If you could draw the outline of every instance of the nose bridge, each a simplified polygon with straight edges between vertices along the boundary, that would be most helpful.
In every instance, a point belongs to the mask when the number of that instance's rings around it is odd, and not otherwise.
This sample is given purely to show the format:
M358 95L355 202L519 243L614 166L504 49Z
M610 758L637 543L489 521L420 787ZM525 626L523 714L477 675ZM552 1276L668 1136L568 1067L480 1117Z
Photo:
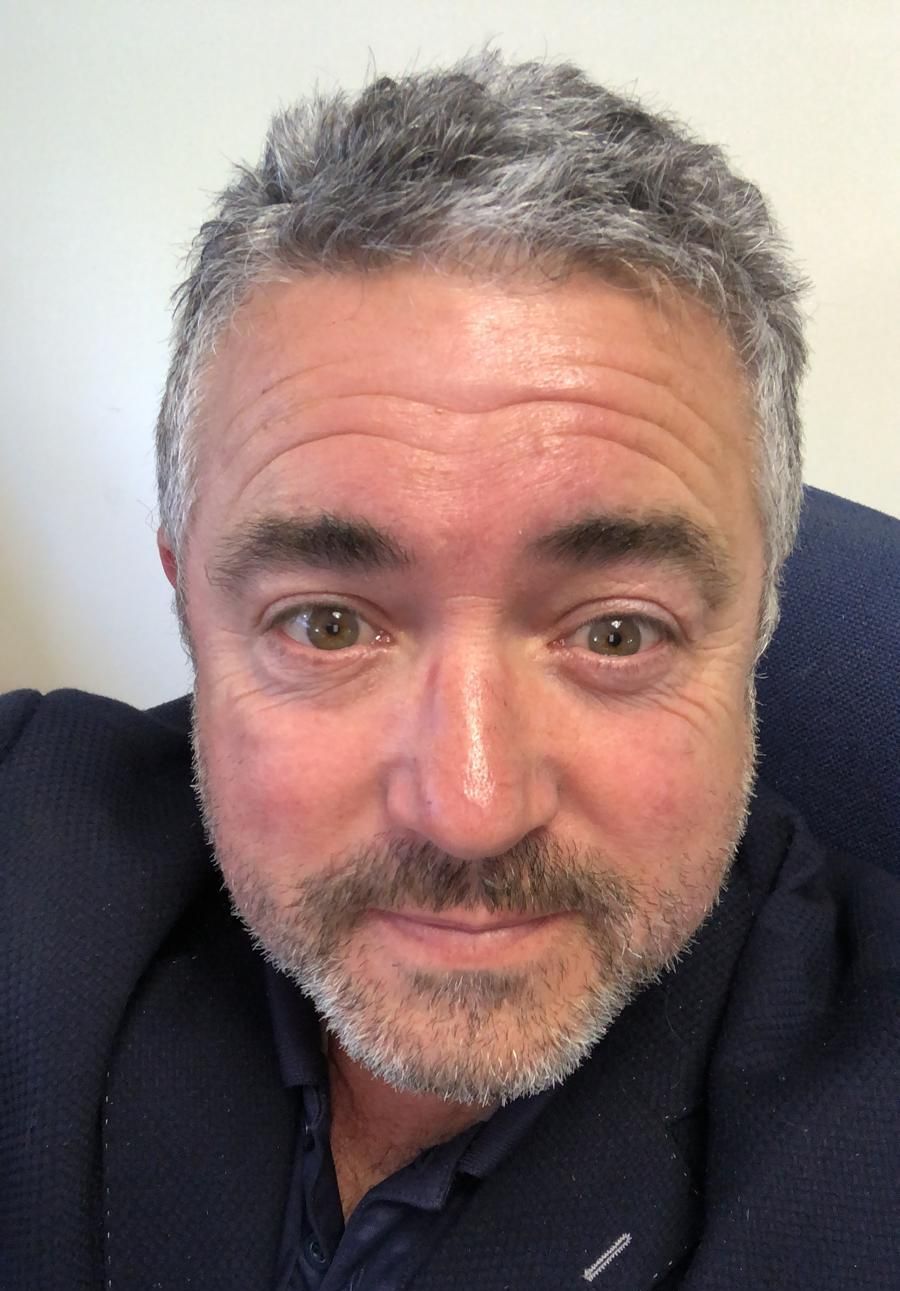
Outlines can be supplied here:
M509 744L506 731L512 702L507 694L508 678L497 674L506 671L492 661L487 665L477 659L465 661L457 678L449 668L443 685L439 674L431 688L435 734L444 729L439 741L444 743L449 756L447 770L452 777L455 763L461 775L460 794L475 815L490 810L505 778L508 790L515 790L515 770L500 751ZM432 776L441 774L438 762L429 768Z
M548 820L555 809L555 793L542 762L542 752L535 744L531 717L523 703L524 677L514 651L503 650L492 632L476 642L457 636L453 642L444 641L427 664L410 731L411 746L405 751L400 782L394 787L395 822L410 828L450 854L462 858L499 854Z

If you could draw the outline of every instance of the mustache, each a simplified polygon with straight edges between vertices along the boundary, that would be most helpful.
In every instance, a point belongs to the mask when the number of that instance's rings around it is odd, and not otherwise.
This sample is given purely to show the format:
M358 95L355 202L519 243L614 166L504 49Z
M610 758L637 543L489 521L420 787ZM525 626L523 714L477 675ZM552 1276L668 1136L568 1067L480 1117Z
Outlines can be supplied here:
M394 912L411 907L438 914L451 908L500 914L539 916L563 912L578 912L590 920L627 922L640 903L636 887L597 858L555 842L525 839L509 853L470 861L452 857L427 843L398 843L385 848L371 847L330 868L300 880L287 904L296 911L317 916L323 923L349 925L373 907Z

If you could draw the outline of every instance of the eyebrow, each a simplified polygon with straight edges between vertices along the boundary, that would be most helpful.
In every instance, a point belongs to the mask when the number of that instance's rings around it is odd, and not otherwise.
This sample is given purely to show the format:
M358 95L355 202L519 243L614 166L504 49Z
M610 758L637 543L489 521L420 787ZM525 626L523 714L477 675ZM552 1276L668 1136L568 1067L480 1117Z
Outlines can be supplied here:
M238 597L249 582L266 573L285 569L304 568L363 574L398 572L416 567L416 557L393 534L361 517L323 512L308 516L268 516L246 522L223 540L207 570L210 581L231 596ZM647 561L681 570L694 580L706 604L715 610L731 596L737 583L734 564L718 539L691 519L677 513L652 513L638 515L591 513L531 540L524 549L524 557L544 566L599 570L622 561Z
M532 558L578 568L601 568L615 562L634 560L665 564L683 571L695 581L706 604L713 609L720 608L734 593L737 586L737 573L733 562L720 540L691 519L679 514L650 513L640 516L595 514L572 522L534 540L527 549Z
M247 584L261 575L280 569L306 568L363 573L392 572L415 566L415 560L396 538L362 518L323 512L307 517L267 516L247 522L223 540L207 570L208 580L232 596L239 596Z

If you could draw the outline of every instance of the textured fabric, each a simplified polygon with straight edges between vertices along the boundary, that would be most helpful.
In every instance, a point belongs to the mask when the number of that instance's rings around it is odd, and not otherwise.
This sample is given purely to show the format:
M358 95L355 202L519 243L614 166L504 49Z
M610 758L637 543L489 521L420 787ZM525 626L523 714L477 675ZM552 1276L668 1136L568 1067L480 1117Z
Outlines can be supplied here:
M900 527L896 519L819 490L808 487L798 543L786 567L781 624L759 669L759 706L763 777L815 825L817 835L839 850L893 870L900 877Z
M39 702L33 694L13 694L0 704L0 859L0 1288L58 1291L106 1287L133 1291L158 1285L148 1271L165 1258L176 1229L187 1244L173 1287L211 1287L205 1275L222 1262L223 1234L192 1218L194 1206L209 1212L215 1197L230 1196L228 1277L218 1286L267 1286L294 1136L293 1110L280 1094L269 1026L251 995L260 967L222 901L193 801L183 704L175 727L111 701L61 691ZM259 1096L259 1076L269 1069L273 1091ZM159 1031L148 1019L167 1019Z
M553 1091L513 1101L449 1141L426 1150L363 1196L345 1226L329 1140L330 1121L327 1067L322 1051L319 1021L311 1002L286 978L269 968L265 977L282 1083L297 1090L303 1110L282 1239L277 1291L344 1291L348 1287L394 1291L413 1286L415 1273L439 1238L455 1224L464 1207L477 1202L477 1181L488 1176L525 1135L553 1095Z
M190 788L186 705L147 714L71 691L47 696L13 695L0 704L0 846L0 1286L9 1291L175 1291L272 1287L297 1129L294 1100L280 1080L259 957L230 911L205 846ZM897 1216L900 1023L898 1016L898 882L879 869L826 855L782 801L761 790L731 879L713 916L675 971L638 996L582 1068L559 1089L523 1141L479 1184L477 1200L437 1242L415 1280L416 1291L584 1288L587 1268L602 1291L748 1291L789 1287L793 1291L895 1291L900 1281Z

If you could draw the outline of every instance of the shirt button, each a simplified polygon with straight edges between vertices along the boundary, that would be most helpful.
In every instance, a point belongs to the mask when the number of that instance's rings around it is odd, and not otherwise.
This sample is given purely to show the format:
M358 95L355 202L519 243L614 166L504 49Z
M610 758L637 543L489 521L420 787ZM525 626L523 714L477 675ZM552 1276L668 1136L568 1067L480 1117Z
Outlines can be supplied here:
M328 1263L327 1258L321 1246L315 1238L309 1238L306 1243L306 1252L310 1262L319 1267L322 1267Z

